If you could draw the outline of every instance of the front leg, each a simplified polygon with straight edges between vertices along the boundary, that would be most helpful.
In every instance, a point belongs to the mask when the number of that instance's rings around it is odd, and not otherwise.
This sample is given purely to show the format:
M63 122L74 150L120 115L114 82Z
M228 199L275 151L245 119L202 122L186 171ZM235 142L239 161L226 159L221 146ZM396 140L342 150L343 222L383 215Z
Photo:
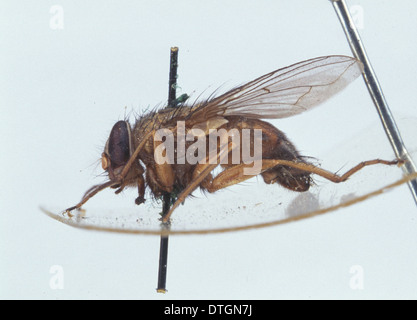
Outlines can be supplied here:
M145 202L144 193L145 195L145 181L142 175L138 178L138 183L137 181L138 187L138 195L139 195L135 200L135 204L139 205Z

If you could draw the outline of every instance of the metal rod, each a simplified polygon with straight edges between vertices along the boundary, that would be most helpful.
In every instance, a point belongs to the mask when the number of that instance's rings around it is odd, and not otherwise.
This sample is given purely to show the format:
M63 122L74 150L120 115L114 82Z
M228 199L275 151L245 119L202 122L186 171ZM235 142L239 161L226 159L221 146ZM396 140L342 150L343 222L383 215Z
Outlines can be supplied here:
M177 78L178 56L178 49L177 47L173 47L171 48L170 57L170 62L169 83L168 102L168 106L173 107L175 104L176 98Z
M157 292L162 293L167 293L166 285L167 271L168 247L168 235L161 235L160 242L160 251L159 262L158 281ZM178 47L172 47L170 51L170 64L169 81L168 104L169 107L174 107L176 100L177 75L178 59ZM170 208L171 204L171 193L164 193L162 199L163 204L162 213L163 218L168 212ZM170 221L161 224L161 228L166 230L170 228Z
M376 108L385 131L397 158L404 160L405 162L402 168L405 174L409 175L417 172L416 167L402 140L399 129L396 124L387 102L384 96L380 85L365 50L364 46L348 9L344 0L330 0L332 3L347 38L348 42L355 57L362 62L364 66L363 77ZM417 205L417 179L407 182L414 200Z
M166 293L167 291L166 286L167 270L168 248L168 241L169 239L167 235L161 235L160 242L159 268L158 273L158 281L157 292L162 293ZM163 212L168 212L169 210L170 204L169 200L167 201L163 200L164 205L163 206L165 207L167 203L168 210ZM161 227L166 229L170 228L168 223L163 223Z

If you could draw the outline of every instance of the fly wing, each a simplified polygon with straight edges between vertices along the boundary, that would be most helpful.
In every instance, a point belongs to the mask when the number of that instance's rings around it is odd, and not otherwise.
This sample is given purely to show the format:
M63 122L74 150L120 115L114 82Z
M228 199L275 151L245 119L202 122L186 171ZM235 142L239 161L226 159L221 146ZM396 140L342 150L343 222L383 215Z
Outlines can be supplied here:
M308 110L318 105L340 91L361 74L363 67L361 62L351 57L345 56L325 56L311 59L274 71L236 88L218 97L213 98L196 106L188 118L198 122L217 116L241 116L258 119L272 119L289 117Z

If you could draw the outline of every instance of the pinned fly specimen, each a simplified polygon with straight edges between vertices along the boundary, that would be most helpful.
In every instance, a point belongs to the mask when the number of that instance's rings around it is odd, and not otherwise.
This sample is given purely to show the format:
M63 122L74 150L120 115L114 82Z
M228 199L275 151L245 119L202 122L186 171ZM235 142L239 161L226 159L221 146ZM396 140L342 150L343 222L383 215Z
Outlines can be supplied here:
M216 97L212 97L205 101L189 105L182 101L177 104L140 116L132 126L128 121L118 121L112 129L102 156L102 167L108 173L109 181L89 189L78 204L66 210L68 212L79 208L98 192L108 187L117 189L116 194L121 192L124 188L134 186L138 188L138 196L135 201L138 205L145 201L145 189L149 188L152 195L158 197L169 192L175 200L170 210L163 218L164 223L168 221L173 211L198 187L210 193L244 181L260 174L266 184L276 183L288 189L298 192L308 191L312 183L311 175L315 174L336 183L345 181L352 175L366 166L377 164L391 165L400 164L399 160L389 161L378 159L361 162L341 176L309 163L296 149L283 132L261 119L275 119L293 116L308 110L318 105L341 90L362 73L362 63L355 59L345 56L326 56L308 60L274 71ZM214 176L214 169L220 166L222 171Z

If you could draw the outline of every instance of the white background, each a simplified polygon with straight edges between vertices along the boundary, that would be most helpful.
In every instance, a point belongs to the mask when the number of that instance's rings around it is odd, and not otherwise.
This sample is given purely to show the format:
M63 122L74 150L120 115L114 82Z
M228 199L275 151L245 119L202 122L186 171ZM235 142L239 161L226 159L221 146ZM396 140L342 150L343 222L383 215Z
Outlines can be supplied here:
M402 186L386 194L321 217L272 228L218 235L170 237L167 295L156 293L159 241L157 236L132 236L78 230L59 223L45 216L39 209L40 204L62 209L76 203L87 188L97 182L96 175L101 172L96 166L111 126L131 110L142 111L166 101L170 46L179 46L179 93L209 93L220 86L231 87L278 68L313 57L332 54L352 55L330 1L241 1L2 1L0 17L0 109L1 190L0 195L0 299L53 299L323 299L417 298L417 211L407 186ZM360 33L394 115L399 121L416 115L414 96L416 87L417 45L416 1L349 1L350 6L359 5L363 15L358 17L363 25ZM322 106L304 115L275 122L304 153L322 160L330 149L378 122L378 118L363 82L360 78L342 93ZM60 5L63 10L63 30L50 27L52 5ZM50 269L56 265L63 269L64 289L52 289ZM354 151L357 156L330 165L331 170L366 159L366 147ZM363 290L352 290L352 266L359 266L363 272ZM404 137L411 151L416 151L415 137ZM133 202L134 194L118 195L120 201ZM99 198L105 200L117 197L109 191ZM207 195L207 207L216 199L216 195ZM387 154L393 155L387 143Z

